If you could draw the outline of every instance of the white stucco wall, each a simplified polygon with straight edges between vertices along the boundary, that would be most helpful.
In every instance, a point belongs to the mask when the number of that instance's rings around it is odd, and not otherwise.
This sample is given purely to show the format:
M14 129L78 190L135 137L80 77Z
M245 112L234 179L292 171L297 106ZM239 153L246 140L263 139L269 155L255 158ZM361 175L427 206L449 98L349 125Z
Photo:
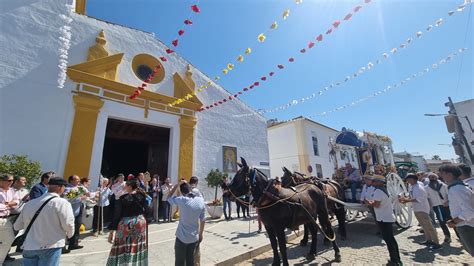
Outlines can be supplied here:
M298 156L298 149L296 140L297 138L296 131L294 123L290 122L284 124L273 126L268 128L268 141L270 156L270 163L271 175L272 177L279 176L283 175L282 167L286 167L292 171L299 170L300 168Z
M306 139L305 140L310 161L311 165L313 169L312 175L316 176L317 173L316 168L316 164L321 164L323 175L323 177L328 178L332 177L334 173L334 162L330 160L329 154L330 148L330 138L335 139L338 133L338 131L329 128L312 122L304 119L304 126ZM317 137L318 143L319 155L314 154L312 138L313 136Z
M2 91L0 95L0 153L5 154L28 154L31 159L40 161L44 170L53 170L62 175L68 147L74 112L71 91L75 89L75 84L68 79L64 89L57 89L59 35L59 30L63 22L57 15L64 13L64 0L27 0L2 2L0 21L2 33L0 37L0 87ZM198 122L196 131L194 171L197 176L204 178L211 168L222 168L222 145L237 146L238 156L244 156L250 164L255 165L269 160L265 118L258 116L236 118L232 115L249 113L251 109L237 99L225 105L197 115ZM165 55L166 46L150 34L126 27L108 23L73 13L72 32L72 45L69 51L69 66L86 61L88 48L95 44L95 38L103 28L107 41L107 48L111 54L118 53L126 53L118 69L118 80L134 86L141 83L131 70L131 61L136 54L147 53L157 57L167 55L169 62L164 62L165 78L161 83L148 86L147 89L172 96L173 90L173 75L176 71L183 76L188 63L177 54ZM106 101L98 119L96 135L90 172L91 177L96 176L100 166L106 117L113 117L136 122L171 127L171 148L176 149L179 136L176 117L151 111L147 120L143 116L143 110ZM199 95L199 99L206 105L230 95L219 86L212 86ZM198 70L193 68L193 78L198 85L208 82L208 78ZM173 161L169 171L171 175L177 173L176 151L171 151ZM204 180L200 184L200 189L207 189Z

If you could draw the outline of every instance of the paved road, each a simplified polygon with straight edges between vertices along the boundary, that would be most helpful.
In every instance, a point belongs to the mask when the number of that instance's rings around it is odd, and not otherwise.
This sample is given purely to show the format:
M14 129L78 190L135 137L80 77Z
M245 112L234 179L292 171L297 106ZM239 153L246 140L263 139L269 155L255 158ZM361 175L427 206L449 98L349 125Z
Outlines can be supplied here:
M344 241L338 241L341 248L342 259L342 263L334 263L338 265L384 265L388 259L388 253L385 244L381 238L375 234L375 226L370 220L366 219L352 223L348 225L348 240ZM449 244L443 244L444 248L437 252L432 252L424 246L416 244L424 240L422 234L417 231L418 227L415 226L403 231L396 229L396 237L400 251L402 260L406 265L419 264L430 264L451 265L455 264L474 265L474 258L464 251L453 233L453 241ZM300 237L288 243L288 255L290 265L327 264L333 263L334 253L331 247L323 245L320 236L318 239L318 254L316 259L311 262L305 260L305 255L309 251L309 247L299 247ZM239 264L240 265L269 265L272 263L273 255L271 251L265 253ZM441 240L444 240L441 229L437 228Z

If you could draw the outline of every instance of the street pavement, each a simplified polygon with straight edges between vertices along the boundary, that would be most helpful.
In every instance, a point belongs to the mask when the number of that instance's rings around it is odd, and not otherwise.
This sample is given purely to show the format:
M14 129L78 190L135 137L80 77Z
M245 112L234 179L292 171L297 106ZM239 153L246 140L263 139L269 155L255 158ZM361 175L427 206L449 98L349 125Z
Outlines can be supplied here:
M254 213L252 219L239 219L235 218L231 221L226 221L222 219L216 220L208 220L206 224L203 242L201 244L201 265L213 265L230 260L235 257L242 257L242 254L246 254L246 259L251 257L249 251L261 250L270 247L265 233L257 233L257 224ZM174 265L174 251L175 233L178 222L171 223L151 224L149 227L149 265ZM81 234L81 240L80 245L84 245L83 249L75 250L68 254L61 255L60 265L105 265L111 246L107 241L107 234L101 235L94 237L89 233ZM16 261L5 265L21 265L21 254L17 253L12 253Z
M371 219L363 218L351 223L347 225L348 239L344 241L337 241L341 249L342 263L333 263L334 253L331 246L323 245L321 236L318 237L318 253L316 259L312 261L306 261L305 256L309 250L309 246L300 248L299 243L301 236L287 243L289 263L291 265L330 265L382 265L386 264L389 258L385 243L380 237L376 235L375 225ZM432 252L425 246L417 243L424 241L424 237L418 230L419 226L413 226L406 230L401 230L397 228L395 237L398 243L402 262L406 265L434 264L441 265L474 265L474 258L470 256L467 252L463 250L453 230L451 244L443 244L443 249L436 252ZM271 250L258 256L238 264L239 266L248 265L268 265L272 264L273 254ZM441 241L444 241L444 237L440 228L436 228ZM412 224L417 224L415 219Z

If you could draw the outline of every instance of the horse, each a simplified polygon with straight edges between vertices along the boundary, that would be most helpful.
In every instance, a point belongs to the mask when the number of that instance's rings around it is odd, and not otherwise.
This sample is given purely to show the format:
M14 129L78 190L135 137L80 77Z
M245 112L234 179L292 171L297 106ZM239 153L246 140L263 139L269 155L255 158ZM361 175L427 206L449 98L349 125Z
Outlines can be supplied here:
M341 258L340 250L335 240L336 236L330 222L325 197L322 190L312 183L296 185L293 189L280 187L279 182L274 179L269 179L261 172L258 169L250 168L243 157L241 159L242 164L229 185L229 189L232 195L237 198L242 195L246 194L250 191L256 203L256 208L268 234L273 252L273 261L272 265L279 265L282 260L284 265L289 265L287 256L285 232L286 228L294 229L303 224L308 224L312 235L311 249L305 258L310 261L314 259L316 254L317 238L317 228L321 231L323 235L331 241L335 254L335 261L340 262ZM280 248L281 259L277 249ZM319 219L320 226L315 219Z
M293 173L285 167L282 167L284 174L281 178L282 187L293 187L299 184L310 183L314 183L318 185L326 194L334 198L336 198L342 201L345 201L345 198L342 187L337 182L330 180L326 181L316 177L305 177L303 174L296 172ZM327 207L329 211L335 214L338 221L338 231L340 236L342 240L345 240L347 236L346 232L345 207L331 200L327 200ZM300 243L301 246L306 246L308 239L308 232L306 224L304 227L304 236Z

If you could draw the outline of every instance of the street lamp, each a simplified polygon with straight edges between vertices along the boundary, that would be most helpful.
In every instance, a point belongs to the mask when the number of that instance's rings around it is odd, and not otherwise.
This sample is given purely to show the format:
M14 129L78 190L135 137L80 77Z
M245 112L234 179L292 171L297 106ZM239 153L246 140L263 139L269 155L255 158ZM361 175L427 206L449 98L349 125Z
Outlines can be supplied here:
M460 116L453 114L430 114L428 113L423 115L429 117L446 116L452 116L460 118L465 118L470 128L471 132L474 132L474 130L468 117L469 116Z

